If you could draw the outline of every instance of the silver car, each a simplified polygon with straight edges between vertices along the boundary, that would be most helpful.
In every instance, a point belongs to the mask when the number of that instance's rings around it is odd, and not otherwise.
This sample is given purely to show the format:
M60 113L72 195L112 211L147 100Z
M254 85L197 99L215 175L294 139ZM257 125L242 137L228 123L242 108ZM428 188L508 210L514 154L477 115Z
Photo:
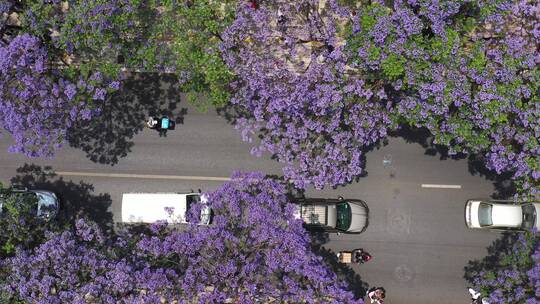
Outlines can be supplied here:
M41 218L48 220L56 217L58 213L59 205L58 199L55 193L47 190L37 190L19 189L15 189L9 192L13 194L19 195L21 200L25 196L29 196L36 199L37 205L36 215ZM4 211L3 205L5 199L4 195L0 195L0 216Z
M366 203L362 200L350 199L344 199L341 197L337 199L303 199L298 201L299 204L296 211L296 217L302 219L306 228L310 230L343 233L362 233L367 229L369 216L369 209Z

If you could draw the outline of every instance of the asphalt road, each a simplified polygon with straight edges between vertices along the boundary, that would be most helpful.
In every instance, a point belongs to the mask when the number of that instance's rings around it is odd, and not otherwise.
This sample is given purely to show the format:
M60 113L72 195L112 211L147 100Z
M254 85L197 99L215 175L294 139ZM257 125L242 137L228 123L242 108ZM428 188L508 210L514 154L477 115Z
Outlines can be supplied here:
M358 276L353 279L347 266L337 266L353 280L367 282L371 285L384 286L387 291L387 303L403 304L440 303L469 303L463 268L469 260L483 257L489 244L498 237L498 233L467 230L464 224L464 205L467 198L489 197L495 190L492 182L469 173L467 160L440 160L438 155L425 155L426 150L417 143L407 143L401 138L391 138L388 145L367 153L367 176L347 186L319 191L309 189L305 196L358 198L366 201L370 208L370 224L366 232L360 235L330 235L323 245L325 249L346 250L362 247L375 257L367 264L351 267ZM0 139L0 181L7 184L13 179L20 183L33 183L60 193L61 197L105 220L111 217L105 212L110 210L115 220L119 219L121 196L123 192L152 192L185 191L192 189L212 190L221 185L221 181L204 180L205 177L228 177L233 170L261 171L271 174L280 174L280 165L269 157L257 158L249 154L250 145L241 141L239 134L225 119L212 112L203 114L184 104L183 123L163 137L151 130L137 130L133 136L130 151L113 166L90 161L85 152L68 146L61 150L55 159L42 160L6 153L11 140L5 136ZM421 184L451 185L458 188L423 188ZM48 165L53 171L62 173L55 177L47 176L43 170ZM114 177L109 174L127 174L122 177ZM163 175L173 176L177 179L166 179ZM92 172L97 176L84 176ZM140 175L153 175L148 178Z

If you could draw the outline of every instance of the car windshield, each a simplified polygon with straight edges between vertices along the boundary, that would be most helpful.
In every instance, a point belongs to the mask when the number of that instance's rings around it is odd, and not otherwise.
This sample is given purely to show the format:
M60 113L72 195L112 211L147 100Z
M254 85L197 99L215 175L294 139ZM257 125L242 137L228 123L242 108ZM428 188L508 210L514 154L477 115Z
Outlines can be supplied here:
M483 203L482 202L479 206L478 213L478 217L480 226L489 226L493 225L492 220L492 205Z
M41 206L42 207L47 206L47 207L55 209L56 207L56 201L54 197L48 194L36 193L39 203Z
M536 221L536 211L535 207L531 204L526 204L522 206L522 213L523 215L522 228L527 229L533 228Z
M336 228L340 230L348 230L351 224L351 220L352 216L351 209L348 202L341 202L336 205L337 217L337 219Z

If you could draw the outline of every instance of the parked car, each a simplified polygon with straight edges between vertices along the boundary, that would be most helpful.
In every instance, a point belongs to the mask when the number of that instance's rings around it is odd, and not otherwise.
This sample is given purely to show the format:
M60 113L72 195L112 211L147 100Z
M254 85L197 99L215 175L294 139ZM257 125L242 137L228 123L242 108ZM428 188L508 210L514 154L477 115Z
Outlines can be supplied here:
M472 199L467 201L465 208L465 220L467 227L471 228L488 229L513 230L525 230L535 227L540 228L540 219L537 215L540 210L540 203L533 202L521 203L515 203L512 201L496 201Z
M47 190L29 190L25 188L23 189L14 189L10 190L6 193L0 194L0 216L4 211L5 213L4 202L6 199L6 195L16 195L20 200L27 199L34 200L36 203L36 215L41 218L47 220L52 219L56 217L58 213L59 205L58 199L55 193Z
M127 223L153 223L162 220L171 223L187 223L187 214L193 204L198 203L207 204L207 200L206 196L199 193L124 193L122 199L122 222ZM204 225L210 224L211 220L211 211L208 206L204 206L201 211L200 220L199 224ZM171 208L169 213L166 209Z
M295 214L297 218L302 219L306 228L310 230L315 230L342 233L361 233L365 231L368 225L369 211L367 204L363 200L347 199L340 198L336 199L303 199L298 201L298 207Z

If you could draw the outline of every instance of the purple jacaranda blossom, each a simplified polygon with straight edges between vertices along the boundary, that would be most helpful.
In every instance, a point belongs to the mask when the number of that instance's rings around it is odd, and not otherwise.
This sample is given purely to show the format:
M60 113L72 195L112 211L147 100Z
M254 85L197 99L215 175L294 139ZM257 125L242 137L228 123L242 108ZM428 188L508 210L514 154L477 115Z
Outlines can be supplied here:
M0 122L6 131L10 133L16 143L8 149L12 152L22 153L30 157L45 156L51 156L64 140L68 128L77 117L68 114L72 111L78 112L82 110L82 105L77 103L74 98L78 92L73 83L68 80L59 79L58 75L43 69L48 59L47 50L38 38L30 35L25 34L15 37L6 47L0 47L0 109Z
M354 28L358 28L348 40L350 56L349 64L360 70L360 74L368 75L365 90L393 87L387 94L392 102L390 110L394 119L418 128L425 127L434 135L434 143L447 146L453 152L486 154L486 167L499 174L510 172L524 197L538 191L540 185L540 177L536 172L540 170L539 137L540 107L533 92L538 92L538 63L540 52L536 37L540 23L539 3L527 1L442 1L421 0L417 1L394 1L391 9L378 0L357 9Z
M347 71L344 47L339 41L338 24L351 16L346 7L340 7L336 1L327 1L324 5L313 1L279 1L272 3L262 3L257 10L240 6L235 20L222 35L224 40L221 46L225 62L240 78L235 84L239 89L230 101L248 115L238 120L236 125L244 140L251 141L251 135L261 135L259 146L252 148L252 154L259 155L267 151L285 165L284 174L293 181L298 188L312 185L318 188L346 183L362 173L362 148L375 144L386 135L386 129L391 123L384 105L379 101L385 97L382 93L377 96ZM305 21L300 18L306 8L320 12L311 14ZM280 23L276 23L276 10L283 12ZM303 26L290 26L302 22Z
M473 284L475 290L480 290L483 296L491 303L537 303L540 296L540 237L537 231L533 230L522 233L514 237L508 236L497 242L504 242L506 246L499 248L495 246L491 248L498 248L482 261L473 263L476 267L466 267L467 275Z
M227 302L246 303L267 302L275 300L290 303L363 303L362 299L356 299L345 284L311 250L310 239L300 220L294 216L295 207L288 199L285 185L277 181L267 178L261 173L234 173L230 180L213 192L207 193L209 206L214 214L211 225L199 225L192 221L186 227L168 226L163 222L152 224L148 233L134 235L124 231L104 238L104 233L94 224L86 220L78 219L74 228L63 232L49 235L49 240L32 250L21 251L0 265L7 278L0 282L0 290L6 295L24 302L71 303L83 302L116 303L140 303L183 302L222 303ZM196 204L190 215L200 214L200 205Z
M96 88L95 92L94 93L93 99L96 100L105 100L106 92L106 90L101 88Z

